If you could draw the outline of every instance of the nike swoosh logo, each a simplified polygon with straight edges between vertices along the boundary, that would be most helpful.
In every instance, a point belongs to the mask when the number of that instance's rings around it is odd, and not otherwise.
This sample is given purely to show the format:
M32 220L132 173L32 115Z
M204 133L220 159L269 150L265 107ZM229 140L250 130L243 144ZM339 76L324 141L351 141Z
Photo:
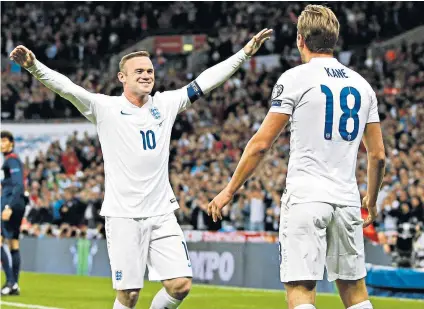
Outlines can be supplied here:
M121 114L124 115L131 115L133 114L124 113L121 109Z

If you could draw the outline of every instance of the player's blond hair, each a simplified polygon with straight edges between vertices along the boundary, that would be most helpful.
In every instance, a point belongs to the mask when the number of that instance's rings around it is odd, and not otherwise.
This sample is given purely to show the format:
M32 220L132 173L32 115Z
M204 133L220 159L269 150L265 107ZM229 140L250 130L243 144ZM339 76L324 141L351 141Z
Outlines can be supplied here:
M338 40L340 25L338 20L334 13L330 8L320 5L307 5L299 17L297 26L298 32L302 36L305 41L306 46L311 52L318 53L333 53L335 47Z
M138 52L129 53L131 54L124 55L119 63L119 68L121 72L124 72L124 66L127 60L137 57L146 57L150 58L150 56L149 52L145 51L136 51Z

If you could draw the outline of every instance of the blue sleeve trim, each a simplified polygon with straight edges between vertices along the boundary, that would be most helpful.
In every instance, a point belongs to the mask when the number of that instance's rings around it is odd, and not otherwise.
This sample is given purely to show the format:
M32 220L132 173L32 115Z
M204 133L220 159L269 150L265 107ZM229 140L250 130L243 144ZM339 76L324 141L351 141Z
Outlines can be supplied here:
M193 103L202 96L203 96L203 93L196 81L192 81L187 87L187 92L190 102Z

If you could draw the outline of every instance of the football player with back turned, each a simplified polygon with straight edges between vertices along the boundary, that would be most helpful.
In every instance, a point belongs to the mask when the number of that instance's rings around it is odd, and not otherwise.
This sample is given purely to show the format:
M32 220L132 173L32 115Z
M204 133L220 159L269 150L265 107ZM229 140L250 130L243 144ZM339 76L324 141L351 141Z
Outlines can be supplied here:
M257 133L249 141L230 183L208 206L208 210L215 220L221 217L221 210L232 198L235 193L253 172L286 125L290 121L290 154L286 187L282 198L279 234L280 242L280 277L287 291L289 309L314 309L316 281L322 280L326 265L329 281L336 281L341 298L347 309L373 309L369 300L364 279L366 275L364 251L363 226L370 225L377 215L376 202L384 173L385 155L379 119L376 96L369 83L359 74L340 63L333 55L339 32L339 22L331 9L318 5L307 5L298 19L297 44L303 64L287 71L279 78L273 90L269 112ZM361 202L355 174L358 149L363 139L368 155L368 189L361 205L369 209L369 217L363 222L360 209Z

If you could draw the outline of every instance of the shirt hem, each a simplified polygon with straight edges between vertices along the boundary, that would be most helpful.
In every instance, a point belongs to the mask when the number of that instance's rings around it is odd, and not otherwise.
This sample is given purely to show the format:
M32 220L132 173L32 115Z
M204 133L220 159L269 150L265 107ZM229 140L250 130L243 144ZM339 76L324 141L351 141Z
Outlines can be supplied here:
M292 195L291 194L290 199L291 204L300 204L317 202L322 203L326 203L339 206L352 207L361 207L361 203L360 202L352 201L331 200L323 199L305 199L297 198ZM283 195L281 199L282 199L284 195Z
M146 213L138 214L130 213L132 214L126 214L111 212L106 211L102 212L101 210L100 215L100 216L105 217L127 218L147 218L160 216L168 214L175 211L175 210L181 208L178 206L174 207L162 212L156 213L152 213L144 214Z
M271 107L269 110L269 112L276 113L286 114L291 116L292 115L292 111L288 109L285 109L277 107Z

